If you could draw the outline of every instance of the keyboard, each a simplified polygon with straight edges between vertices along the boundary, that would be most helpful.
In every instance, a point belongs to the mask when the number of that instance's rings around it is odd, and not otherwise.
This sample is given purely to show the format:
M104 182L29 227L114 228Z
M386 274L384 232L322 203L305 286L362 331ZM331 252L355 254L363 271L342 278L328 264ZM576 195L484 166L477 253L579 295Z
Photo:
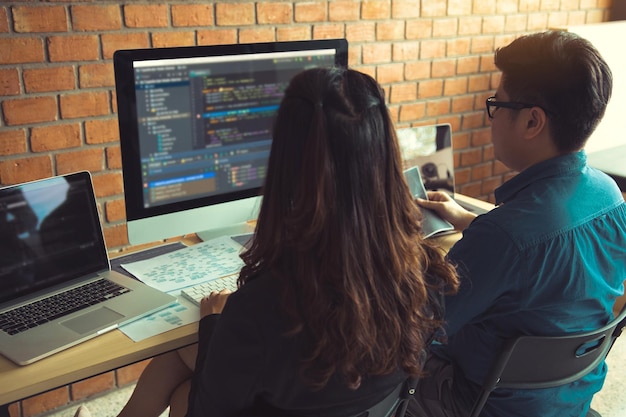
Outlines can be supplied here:
M223 289L227 289L233 292L237 290L237 281L239 273L228 275L224 277L212 280L189 287L181 290L181 296L182 296L195 304L199 306L202 298L210 295L211 292L215 291L219 291Z
M0 314L0 329L11 336L53 320L114 297L124 294L130 290L106 279L101 279L81 286Z

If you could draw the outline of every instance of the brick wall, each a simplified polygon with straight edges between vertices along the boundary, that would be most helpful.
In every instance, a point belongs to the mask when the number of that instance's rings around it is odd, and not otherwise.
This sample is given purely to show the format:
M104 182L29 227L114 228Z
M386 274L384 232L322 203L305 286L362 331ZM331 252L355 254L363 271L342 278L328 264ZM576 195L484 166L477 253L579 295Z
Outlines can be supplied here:
M385 88L393 118L399 127L445 121L453 125L457 191L492 201L492 190L513 174L494 160L483 100L494 92L499 79L493 64L493 51L523 33L608 20L612 0L279 0L202 2L198 1L98 1L26 0L0 3L0 184L5 185L83 169L92 171L109 249L114 251L127 246L119 140L116 116L112 55L116 49L347 37L349 44L349 62L352 67L374 76ZM13 415L29 416L64 404L86 392L91 394L120 384L118 373L110 373L12 406Z

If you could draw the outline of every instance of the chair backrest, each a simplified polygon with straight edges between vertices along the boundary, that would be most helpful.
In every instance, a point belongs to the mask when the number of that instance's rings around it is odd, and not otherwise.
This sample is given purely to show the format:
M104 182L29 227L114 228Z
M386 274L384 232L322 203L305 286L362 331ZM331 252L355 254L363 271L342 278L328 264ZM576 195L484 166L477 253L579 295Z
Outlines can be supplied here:
M351 417L404 417L410 398L414 395L418 379L409 377L408 379L399 384L397 388L389 394L382 400L367 410Z
M494 360L482 386L479 398L477 399L469 417L478 417L491 392L496 388L534 389L554 387L570 383L581 378L596 368L606 357L614 342L626 325L626 307L624 307L618 316L602 328L592 331L562 336L523 336L506 341L500 353Z

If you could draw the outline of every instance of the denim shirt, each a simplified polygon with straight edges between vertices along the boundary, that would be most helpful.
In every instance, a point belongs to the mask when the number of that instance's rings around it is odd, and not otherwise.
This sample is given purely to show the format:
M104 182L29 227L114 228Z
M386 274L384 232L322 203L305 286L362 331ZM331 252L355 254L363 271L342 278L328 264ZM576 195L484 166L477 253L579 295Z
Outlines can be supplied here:
M494 191L498 208L476 218L464 232L462 238L449 252L449 259L457 265L462 280L458 295L446 297L446 331L449 337L448 344L433 346L434 354L451 359L466 378L456 378L453 390L467 404L472 404L477 394L477 385L483 381L490 364L504 339L521 335L558 335L595 329L607 323L612 317L612 308L616 298L623 293L623 283L626 278L626 204L615 182L605 174L587 165L584 150L541 162L523 171ZM587 377L563 387L537 390L495 390L488 401L483 416L503 417L518 416L584 416L594 393L600 390L606 373L604 362Z

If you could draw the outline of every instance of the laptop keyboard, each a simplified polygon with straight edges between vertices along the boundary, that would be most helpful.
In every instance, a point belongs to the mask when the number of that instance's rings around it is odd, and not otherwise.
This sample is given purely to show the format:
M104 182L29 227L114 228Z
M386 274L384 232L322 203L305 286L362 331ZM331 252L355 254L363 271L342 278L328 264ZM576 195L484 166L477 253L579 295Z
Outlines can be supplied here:
M131 291L131 290L104 278L84 285L0 314L0 329L10 335L14 335L53 320Z

